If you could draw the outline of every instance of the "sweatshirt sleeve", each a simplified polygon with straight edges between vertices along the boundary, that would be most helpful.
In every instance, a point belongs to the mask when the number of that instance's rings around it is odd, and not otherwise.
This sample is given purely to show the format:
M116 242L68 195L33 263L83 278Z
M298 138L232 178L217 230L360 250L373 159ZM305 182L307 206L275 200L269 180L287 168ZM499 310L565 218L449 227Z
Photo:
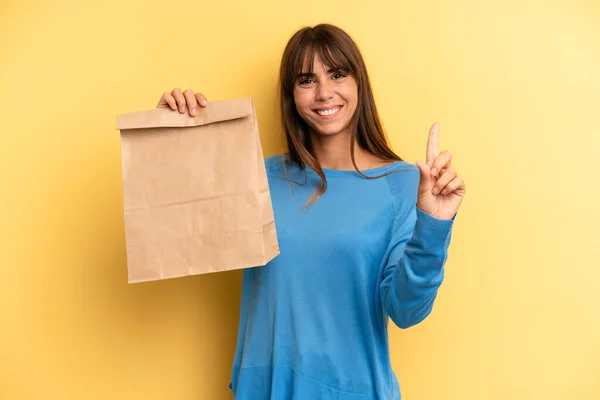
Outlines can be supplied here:
M383 309L398 327L405 329L417 324L426 318L432 310L433 304L444 276L444 265L447 258L452 228L454 220L440 220L414 207L408 216L395 232L388 249L383 271L383 279L380 284Z

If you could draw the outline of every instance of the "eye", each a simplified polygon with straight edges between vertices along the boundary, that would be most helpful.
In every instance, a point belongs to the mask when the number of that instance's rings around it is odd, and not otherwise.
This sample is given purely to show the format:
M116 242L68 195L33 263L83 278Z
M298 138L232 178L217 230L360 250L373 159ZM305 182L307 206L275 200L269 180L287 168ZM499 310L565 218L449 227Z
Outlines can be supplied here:
M340 79L345 77L347 76L343 73L339 72L335 74L334 74L333 78L336 79Z
M299 86L305 87L309 86L315 82L314 78L310 77L302 77L297 79L296 85Z

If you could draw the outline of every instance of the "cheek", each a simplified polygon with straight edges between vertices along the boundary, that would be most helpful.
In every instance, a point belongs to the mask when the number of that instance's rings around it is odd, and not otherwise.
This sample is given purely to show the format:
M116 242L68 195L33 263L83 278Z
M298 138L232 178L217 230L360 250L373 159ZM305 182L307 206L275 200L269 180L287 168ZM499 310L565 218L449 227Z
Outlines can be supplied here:
M350 90L343 94L343 95L346 102L350 111L353 112L357 107L358 97L356 92Z
M305 93L298 91L294 91L294 101L296 108L300 114L307 106L307 97Z
M356 105L358 98L358 89L356 85L351 83L349 83L339 88L339 94L349 105L354 106Z
M349 100L350 101L355 104L357 103L358 97L358 88L354 85L353 85L349 87L348 86L346 95Z

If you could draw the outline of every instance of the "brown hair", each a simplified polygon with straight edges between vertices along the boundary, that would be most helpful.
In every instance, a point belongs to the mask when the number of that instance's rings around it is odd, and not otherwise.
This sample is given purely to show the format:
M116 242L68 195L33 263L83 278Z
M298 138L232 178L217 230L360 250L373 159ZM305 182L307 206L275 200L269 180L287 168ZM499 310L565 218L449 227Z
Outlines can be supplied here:
M350 127L352 132L350 152L354 167L359 174L366 178L373 179L386 175L372 177L364 175L357 167L354 152L355 141L362 148L385 161L403 161L389 147L384 130L379 118L365 63L359 49L351 37L341 29L331 24L321 24L313 27L305 27L296 32L288 42L281 60L278 91L282 124L288 149L288 159L303 169L307 165L319 175L321 182L307 203L314 204L326 190L327 182L323 171L313 154L309 127L299 114L294 101L294 88L299 74L305 72L311 73L314 60L317 55L327 67L347 72L358 82L358 101L356 110L350 121ZM306 56L310 71L302 71Z

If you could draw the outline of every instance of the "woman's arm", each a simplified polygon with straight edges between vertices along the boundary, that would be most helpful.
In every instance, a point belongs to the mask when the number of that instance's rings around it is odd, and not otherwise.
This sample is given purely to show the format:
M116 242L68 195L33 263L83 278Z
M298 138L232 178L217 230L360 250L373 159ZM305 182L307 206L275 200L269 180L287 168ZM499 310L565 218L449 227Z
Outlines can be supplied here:
M405 329L420 322L428 316L432 309L439 288L444 278L444 265L447 258L453 220L440 220L426 213L415 207L407 219L403 222L391 241L386 264L383 271L383 278L380 284L382 303L386 313L398 327Z

